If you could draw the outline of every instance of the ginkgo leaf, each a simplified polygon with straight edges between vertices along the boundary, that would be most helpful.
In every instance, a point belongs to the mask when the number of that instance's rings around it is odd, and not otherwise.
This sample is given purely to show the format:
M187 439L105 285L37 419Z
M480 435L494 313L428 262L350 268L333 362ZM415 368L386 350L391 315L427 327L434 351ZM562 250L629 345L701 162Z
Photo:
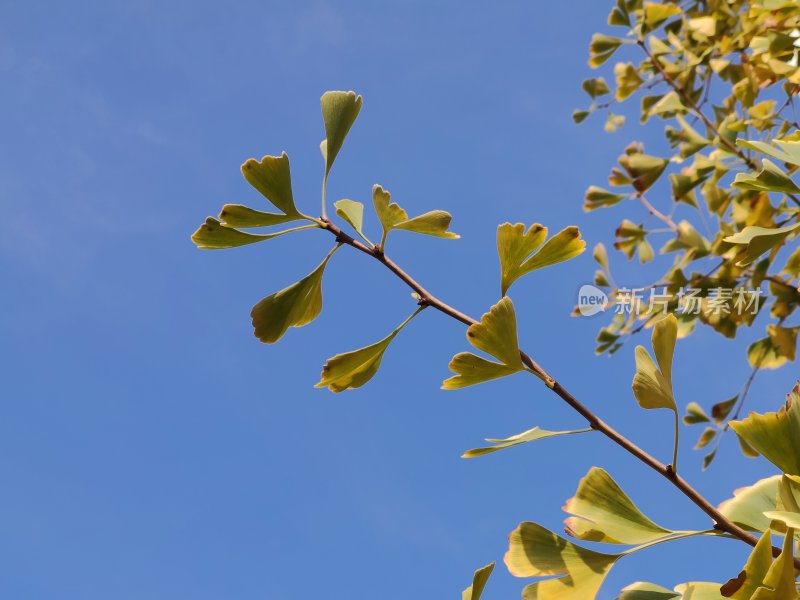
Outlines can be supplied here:
M511 574L518 577L560 576L534 583L524 588L522 596L524 600L542 600L593 599L613 565L623 555L599 553L579 546L532 522L523 522L509 535L509 550L503 558Z
M462 600L480 600L481 596L496 563L493 562L475 571L471 585L462 592Z
M587 212L594 210L601 207L607 207L615 205L627 197L625 194L616 194L594 185L589 187L585 193L584 198L585 202L583 208Z
M288 156L284 151L280 157L270 156L265 156L259 161L250 158L242 165L241 170L246 180L273 204L284 213L297 218L301 217L295 206L292 192L290 168Z
M733 493L733 497L721 503L717 509L729 520L750 531L763 532L769 530L770 520L764 516L764 512L776 509L778 493L781 475L777 475L760 480L753 485L737 489Z
M328 174L342 146L345 139L357 117L363 104L363 98L352 91L328 91L321 96L321 106L326 134L325 145L326 175Z
M665 4L658 2L644 2L644 22L648 30L653 30L665 21L671 17L681 13L681 7L671 4Z
M736 143L740 146L768 155L783 162L795 165L800 166L800 141L788 141L774 140L775 147L763 142L755 141L749 141L737 138Z
M201 249L225 249L247 245L271 239L291 232L318 227L315 225L309 225L290 229L269 234L255 234L244 232L222 223L212 217L208 217L205 223L198 228L191 236L192 241Z
M564 511L572 515L565 520L566 531L571 536L581 540L619 544L642 544L671 535L674 531L663 528L652 521L641 512L607 472L600 468L594 466L580 482L575 496L568 500L564 507Z
M776 192L791 194L800 192L800 188L776 165L765 158L762 162L762 170L755 175L748 173L738 173L732 185L739 188L759 191Z
M289 327L301 327L313 321L320 314L322 307L322 292L321 287L324 269L337 247L331 251L317 268L301 280L263 299L255 305L251 312L252 322L256 338L265 343L274 343L282 337Z
M633 187L640 193L645 191L651 187L658 179L665 169L668 164L668 160L655 157L639 153L625 154L619 158L619 163L628 173L632 181Z
M327 387L334 392L340 392L349 388L356 388L362 386L376 374L380 366L385 351L391 342L397 335L423 308L420 308L394 330L385 338L369 346L345 353L339 354L327 360L322 370L321 379L314 387L320 388Z
M401 208L397 203L391 202L391 196L389 192L376 184L373 188L373 204L377 215L383 229L383 234L380 249L384 246L386 237L392 229L402 229L432 236L453 239L458 239L458 235L448 230L452 216L444 211L439 210L431 211L410 219L406 211Z
M504 296L511 284L522 276L535 270L568 260L583 252L586 245L577 227L571 226L564 229L544 243L548 232L547 228L539 224L531 225L526 232L524 223L503 223L497 229L497 245L501 266L501 292Z
M347 199L335 201L334 205L337 215L343 219L364 239L364 235L362 230L363 226L363 215L364 205L359 202Z
M504 439L486 438L486 441L492 443L493 446L471 449L462 454L462 458L471 458L491 453L525 443L556 436L590 432L591 428L577 430L551 431L541 429L537 426L524 432Z
M592 68L597 68L608 60L619 47L623 43L623 39L598 34L594 34L591 40L589 51L590 55L589 64Z
M674 598L679 598L679 594L655 584L644 582L635 582L622 589L617 600L670 600Z
M793 551L794 547L794 531L790 528L785 536L781 553L778 557L770 566L764 578L761 586L756 589L749 600L790 600L798 597L795 580L795 572Z
M677 408L673 394L672 385L672 362L677 334L677 318L671 313L653 327L652 341L658 367L643 346L637 346L635 351L636 365L637 371L633 381L633 388L634 394L640 406L647 409L666 408L677 412Z
M689 582L678 585L674 588L681 598L687 600L725 600L720 591L721 587L720 583L708 582Z
M394 228L405 230L427 235L449 239L459 239L459 235L448 230L452 218L450 214L445 211L439 210L434 210L396 224Z
M688 425L709 422L711 420L699 404L691 402L687 405L686 414L683 418L683 422Z
M800 475L800 383L798 383L787 397L786 405L776 413L757 414L753 412L744 420L730 422L731 427L754 449L779 468L782 472L792 475Z
M448 366L451 371L457 374L443 382L442 389L449 390L459 389L473 385L504 377L518 372L523 369L494 362L468 352L463 352L455 355Z
M300 219L300 215L290 215L279 213L272 213L259 211L242 205L232 204L225 204L218 217L220 221L224 222L227 226L236 227L250 228L259 227L268 227Z
M749 556L746 565L738 577L725 584L721 588L725 596L737 600L749 600L763 582L772 563L772 547L770 531L768 529L761 537Z
M768 228L757 226L747 226L741 231L733 235L725 237L724 241L728 243L747 246L742 257L737 264L740 266L746 266L754 262L763 254L767 251L783 243L786 238L800 228L800 223L779 228Z
M455 356L448 367L458 375L444 381L442 389L456 389L505 376L524 369L518 345L516 318L513 304L509 298L504 297L481 317L481 321L470 326L467 331L467 338L474 347L498 359L499 364L469 353L461 353Z
M800 529L800 513L787 511L767 511L763 514L766 518L783 523L787 528Z

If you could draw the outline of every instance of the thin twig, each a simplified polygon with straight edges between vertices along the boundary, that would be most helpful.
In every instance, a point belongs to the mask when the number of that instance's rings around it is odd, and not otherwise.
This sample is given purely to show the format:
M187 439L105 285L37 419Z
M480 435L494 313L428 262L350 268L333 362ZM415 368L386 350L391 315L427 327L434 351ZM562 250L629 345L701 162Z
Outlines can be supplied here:
M556 379L551 376L526 353L520 350L521 358L526 367L544 380L549 388L587 421L591 428L600 432L623 449L664 477L712 519L716 530L727 533L752 546L757 545L758 539L728 519L709 501L698 492L682 477L677 473L672 465L665 464L658 460L606 423L568 391ZM420 303L432 307L467 326L479 323L473 318L447 304L432 294L378 248L370 248L342 231L337 225L324 218L321 220L329 232L334 235L338 244L347 244L380 262L419 295ZM781 548L773 547L773 555L777 557L781 553ZM800 559L795 559L795 564L800 570Z
M661 220L674 232L678 231L678 227L671 218L658 210L648 201L642 193L638 193L637 196L641 202L651 215Z

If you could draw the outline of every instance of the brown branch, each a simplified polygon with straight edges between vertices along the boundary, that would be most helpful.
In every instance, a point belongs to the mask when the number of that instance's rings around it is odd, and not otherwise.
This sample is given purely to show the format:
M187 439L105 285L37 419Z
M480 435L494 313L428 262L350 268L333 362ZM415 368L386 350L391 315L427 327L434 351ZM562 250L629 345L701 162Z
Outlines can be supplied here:
M674 470L672 465L662 463L602 420L568 391L541 367L525 352L519 351L523 362L528 368L543 379L549 388L587 421L591 428L598 431L642 462L663 476L712 519L716 530L727 533L752 546L757 545L758 539L728 519ZM335 236L337 243L348 245L372 257L381 263L420 296L420 304L432 307L466 325L476 324L478 321L450 306L432 294L381 251L377 248L370 248L342 231L339 227L327 219L321 218L325 229ZM780 548L773 547L773 553L776 557L782 552ZM800 569L800 557L795 560L796 567Z
M677 231L678 227L671 218L658 210L648 201L642 193L638 193L637 196L641 202L651 215L659 219L663 222L673 231Z
M683 104L689 107L706 125L709 129L715 133L721 144L725 146L728 150L740 158L752 171L758 168L757 164L753 161L739 148L722 135L719 129L700 108L685 89L668 74L658 60L652 53L645 43L643 39L638 39L637 43L645 53L650 61L665 81L680 97ZM790 198L796 205L800 206L800 199L793 195L787 193L786 196Z

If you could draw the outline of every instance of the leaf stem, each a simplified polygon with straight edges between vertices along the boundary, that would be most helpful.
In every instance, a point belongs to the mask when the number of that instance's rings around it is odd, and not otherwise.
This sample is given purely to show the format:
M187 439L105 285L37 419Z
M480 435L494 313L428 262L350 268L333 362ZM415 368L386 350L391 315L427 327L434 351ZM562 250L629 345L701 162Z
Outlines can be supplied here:
M520 350L520 357L526 366L544 380L546 385L550 389L586 420L591 428L600 432L630 454L665 478L713 520L716 530L726 533L754 547L759 542L757 538L727 518L708 500L697 491L670 466L663 463L606 423L568 391L562 384L552 377L527 354ZM444 302L432 294L378 248L370 248L342 231L338 226L323 217L327 230L337 238L338 246L346 244L377 260L421 297L421 302L466 325L472 325L478 321ZM773 554L776 558L781 552L781 548L773 547ZM800 557L794 561L796 566L800 570Z

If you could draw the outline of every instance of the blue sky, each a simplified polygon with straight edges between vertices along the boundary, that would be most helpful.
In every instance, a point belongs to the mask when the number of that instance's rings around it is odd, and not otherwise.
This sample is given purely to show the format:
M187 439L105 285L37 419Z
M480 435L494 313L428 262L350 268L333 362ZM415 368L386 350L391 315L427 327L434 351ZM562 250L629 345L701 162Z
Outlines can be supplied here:
M458 597L476 568L503 557L507 534L523 519L561 530L562 504L592 464L607 468L650 516L670 527L705 528L708 520L687 500L598 435L552 440L469 461L458 458L464 449L538 425L551 429L583 427L581 420L534 382L521 375L455 393L438 390L452 355L467 348L463 327L427 310L395 340L377 377L365 388L336 396L313 388L325 358L381 338L414 309L405 287L362 255L342 249L326 273L324 314L310 327L289 332L278 346L261 345L252 335L248 314L254 302L309 272L330 247L330 237L313 231L226 252L199 252L188 235L226 201L258 206L261 198L242 180L238 167L247 157L289 152L300 209L316 214L321 176L319 95L327 89L355 89L364 96L364 108L333 169L328 196L368 200L372 183L382 183L411 214L439 207L454 213L455 242L398 233L391 241L391 255L441 297L476 317L497 300L499 277L494 245L495 225L505 221L580 226L589 242L608 241L613 228L634 207L586 216L580 208L584 188L603 181L618 152L634 137L659 148L661 132L632 124L608 136L596 119L577 129L570 120L571 109L588 103L580 91L590 34L604 28L608 2L238 2L139 2L0 3L0 199L4 216L0 224L0 346L4 387L0 408L0 595L16 599L253 599ZM630 392L633 345L611 358L593 356L593 337L605 318L577 319L568 316L578 288L595 270L588 253L567 265L534 274L513 286L522 343L578 397L661 458L669 458L670 414L639 411ZM727 539L679 542L628 558L614 570L600 598L613 598L620 587L639 578L669 585L690 579L723 580L737 573L748 551ZM704 331L679 344L676 368L678 400L707 405L734 395L748 374L741 346ZM715 502L772 471L765 462L741 459L731 437L711 471L701 476L693 431L687 433L681 459L686 476ZM772 410L791 386L793 374L788 369L763 375L752 389L751 408ZM515 597L524 585L498 566L485 598ZM634 285L651 279L615 255L614 264Z

